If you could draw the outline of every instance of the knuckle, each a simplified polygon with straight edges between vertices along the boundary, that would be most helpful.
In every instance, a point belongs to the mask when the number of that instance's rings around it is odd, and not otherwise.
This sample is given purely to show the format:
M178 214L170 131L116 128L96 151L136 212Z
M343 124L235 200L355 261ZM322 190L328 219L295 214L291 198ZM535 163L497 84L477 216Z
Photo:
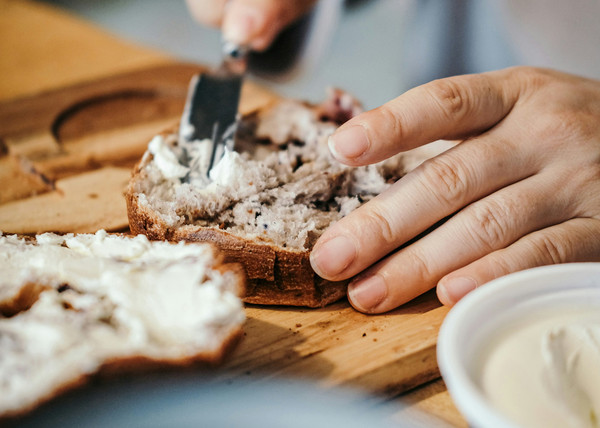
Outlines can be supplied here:
M396 233L388 214L380 207L377 207L367 212L363 217L361 225L361 229L372 237L373 233L380 237L387 246L395 245L396 241Z
M403 120L399 114L390 103L387 103L371 111L366 113L366 122L370 125L374 124L376 127L370 126L366 127L369 131L382 132L379 130L385 130L385 138L380 140L384 141L392 136L394 141L401 141L405 138L404 131Z
M413 248L407 255L407 265L410 269L411 273L417 281L421 284L425 284L429 283L433 280L437 281L440 278L434 277L431 264L428 261L427 257L417 249Z
M510 253L504 254L500 252L491 253L488 265L487 264L488 269L491 274L491 278L496 278L508 274L517 270L520 264L520 260L515 260L511 257Z
M447 78L434 81L429 84L428 89L429 93L432 98L439 106L443 114L449 119L455 120L467 115L470 110L470 97L467 89L453 78Z
M468 185L468 181L466 169L461 162L453 161L447 156L430 159L421 164L420 171L423 177L423 184L427 190L435 189L436 196L446 205L455 205L457 200L461 200L467 189Z
M570 243L566 240L559 240L553 235L549 233L540 233L532 241L535 253L540 259L541 264L548 263L556 264L564 262L568 260L568 255L570 252Z
M514 215L514 209L509 201L493 200L483 202L473 205L473 216L474 220L471 224L469 231L471 235L477 242L486 247L489 251L494 250L508 243L510 237L511 221Z
M378 233L384 241L388 244L394 244L395 240L395 236L394 229L391 223L385 215L377 211L371 212L371 221L376 225L376 229Z

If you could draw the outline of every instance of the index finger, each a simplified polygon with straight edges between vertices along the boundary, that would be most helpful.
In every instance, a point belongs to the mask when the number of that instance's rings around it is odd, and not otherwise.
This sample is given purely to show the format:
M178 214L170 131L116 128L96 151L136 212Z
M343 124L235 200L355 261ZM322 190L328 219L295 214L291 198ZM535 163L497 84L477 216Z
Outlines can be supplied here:
M498 71L473 75L463 75L437 80L412 89L391 101L373 110L360 114L344 124L330 137L329 144L331 152L340 162L354 166L365 165L378 162L400 152L414 148L439 139L458 139L478 134L493 126L505 117L515 104L521 88L513 69Z

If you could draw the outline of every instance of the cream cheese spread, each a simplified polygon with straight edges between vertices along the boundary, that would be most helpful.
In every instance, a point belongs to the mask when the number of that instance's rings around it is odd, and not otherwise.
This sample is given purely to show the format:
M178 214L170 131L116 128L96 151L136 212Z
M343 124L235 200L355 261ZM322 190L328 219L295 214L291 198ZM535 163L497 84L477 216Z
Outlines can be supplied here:
M65 235L41 234L32 243L14 235L0 236L0 414L33 405L42 397L50 396L52 391L95 371L107 361L143 357L154 359L179 361L191 357L219 352L225 340L240 328L245 318L243 304L237 296L237 282L232 272L221 272L215 264L218 259L209 245L160 242L151 242L143 235L128 239L100 231L95 234ZM16 309L10 304L33 283L37 288L37 300Z
M588 428L600 428L600 308L590 308L589 310L547 314L510 330L502 335L488 350L481 370L481 385L486 395L493 405L520 426L528 427L561 428L575 427Z
M37 243L28 243L14 236L0 236L0 299L7 299L17 294L23 283L34 282L54 289L65 283L75 292L69 298L69 304L74 307L104 302L113 302L118 308L112 316L120 334L133 333L136 322L144 328L142 345L150 346L187 341L195 346L205 346L207 350L218 346L213 332L224 326L228 326L244 320L243 304L236 295L235 284L229 273L221 273L213 268L215 257L211 246L199 245L171 244L164 242L151 242L143 235L127 239L100 231L95 234L67 235L42 234L37 237ZM60 293L67 297L71 293Z
M166 143L162 136L155 136L150 142L148 146L148 151L152 154L155 165L165 178L170 179L179 179L184 177L189 172L189 168L181 164L176 154Z

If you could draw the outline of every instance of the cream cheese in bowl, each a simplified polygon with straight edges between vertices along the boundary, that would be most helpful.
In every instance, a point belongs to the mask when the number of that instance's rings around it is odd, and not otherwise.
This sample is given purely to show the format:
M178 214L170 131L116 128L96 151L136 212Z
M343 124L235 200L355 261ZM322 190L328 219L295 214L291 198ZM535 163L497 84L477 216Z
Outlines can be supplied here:
M500 278L469 294L450 311L441 329L438 344L438 362L449 391L458 408L472 426L483 427L600 427L600 262L547 266L517 273Z

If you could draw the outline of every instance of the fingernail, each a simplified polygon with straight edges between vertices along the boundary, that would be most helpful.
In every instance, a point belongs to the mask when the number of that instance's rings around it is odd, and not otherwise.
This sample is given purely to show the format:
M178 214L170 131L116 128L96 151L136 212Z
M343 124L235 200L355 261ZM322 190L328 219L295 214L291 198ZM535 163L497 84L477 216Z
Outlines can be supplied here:
M335 276L344 271L354 260L356 256L356 249L353 242L347 237L343 235L339 235L318 246L311 252L310 257L311 264L316 273L323 278L330 278Z
M365 127L358 125L352 125L332 135L328 140L329 149L334 157L339 160L351 160L359 158L368 150L370 145L367 137Z
M471 291L477 288L477 283L473 278L467 277L455 277L453 278L445 279L438 284L438 291L442 298L444 304L454 304Z
M235 8L230 8L223 25L223 34L225 39L235 43L246 44L250 43L251 39L258 33L262 24L262 16L255 8L242 4L236 4Z
M364 279L358 279L349 284L348 289L348 297L354 307L363 312L370 312L378 306L387 296L387 288L382 278L378 274Z

